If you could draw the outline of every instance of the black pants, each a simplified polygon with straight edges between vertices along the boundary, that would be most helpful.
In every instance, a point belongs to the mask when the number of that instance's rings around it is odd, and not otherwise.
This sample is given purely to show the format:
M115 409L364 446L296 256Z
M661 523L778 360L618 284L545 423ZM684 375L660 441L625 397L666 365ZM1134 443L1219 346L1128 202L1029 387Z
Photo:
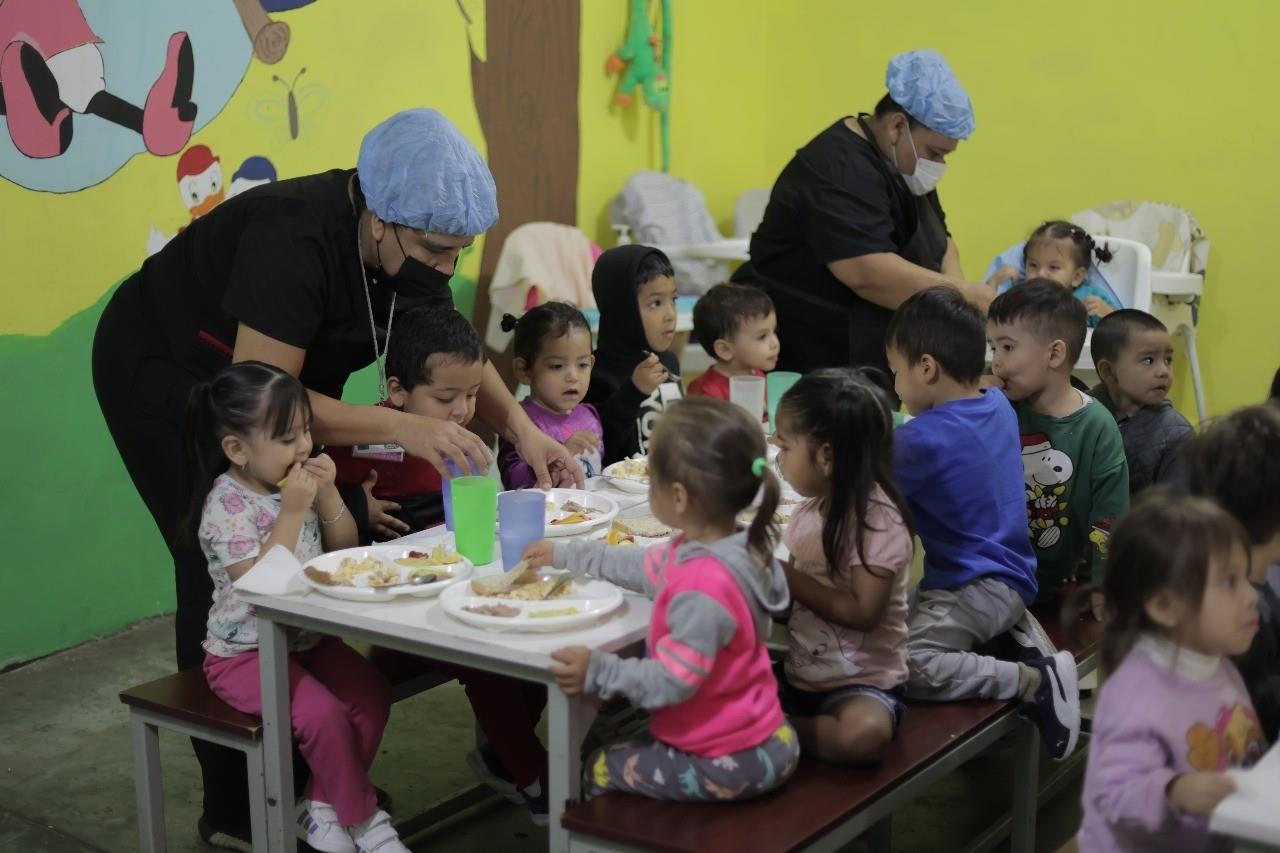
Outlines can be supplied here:
M192 537L185 536L178 526L190 498L183 446L183 426L188 395L199 378L177 366L134 278L125 281L109 302L99 322L93 343L92 368L95 391L109 430L134 485L166 541L174 562L176 593L176 657L179 670L200 666L213 587L205 556ZM229 748L193 739L192 743L202 771L204 817L214 828L248 831L247 768L242 754ZM305 773L305 764L295 755L295 767Z

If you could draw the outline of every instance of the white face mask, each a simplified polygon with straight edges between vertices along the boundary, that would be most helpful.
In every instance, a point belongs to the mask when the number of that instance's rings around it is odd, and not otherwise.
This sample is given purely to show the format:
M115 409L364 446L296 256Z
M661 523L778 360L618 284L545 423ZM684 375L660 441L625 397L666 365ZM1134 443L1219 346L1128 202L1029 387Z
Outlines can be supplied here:
M924 159L919 156L914 145L914 140L908 127L904 129L916 157L916 166L913 174L908 175L903 174L904 181L912 193L917 196L923 196L934 190L942 178L945 171L945 163L938 162ZM897 167L896 146L892 149L895 168Z

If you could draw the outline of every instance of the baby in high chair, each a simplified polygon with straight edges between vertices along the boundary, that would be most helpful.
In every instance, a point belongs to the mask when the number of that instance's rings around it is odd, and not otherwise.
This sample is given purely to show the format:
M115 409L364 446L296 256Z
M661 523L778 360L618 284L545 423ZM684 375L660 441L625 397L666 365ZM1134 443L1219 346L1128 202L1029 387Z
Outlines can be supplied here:
M1095 327L1102 318L1123 307L1110 289L1087 279L1094 259L1102 263L1110 262L1112 255L1106 245L1098 246L1089 234L1081 227L1062 220L1051 220L1043 223L1031 234L1023 249L1025 273L1012 265L1001 266L986 283L998 291L1008 282L1020 283L1038 278L1048 279L1065 287L1086 307L1089 328Z

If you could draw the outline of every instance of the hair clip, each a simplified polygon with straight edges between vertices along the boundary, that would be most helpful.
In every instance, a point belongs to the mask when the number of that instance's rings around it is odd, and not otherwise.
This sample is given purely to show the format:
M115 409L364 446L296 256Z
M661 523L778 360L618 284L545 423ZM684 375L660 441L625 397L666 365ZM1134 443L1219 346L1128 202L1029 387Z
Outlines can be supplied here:
M757 479L761 479L767 467L768 463L766 457L758 457L752 462L751 469L753 474Z

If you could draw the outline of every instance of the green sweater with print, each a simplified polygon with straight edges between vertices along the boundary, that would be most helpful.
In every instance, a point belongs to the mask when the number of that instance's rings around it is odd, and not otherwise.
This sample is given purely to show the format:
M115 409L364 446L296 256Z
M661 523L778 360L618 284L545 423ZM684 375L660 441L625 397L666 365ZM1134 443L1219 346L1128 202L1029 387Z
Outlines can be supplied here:
M1111 412L1091 398L1081 395L1086 403L1070 415L1059 418L1036 413L1026 402L1015 403L1019 421L1027 501L1029 534L1038 560L1039 599L1056 595L1068 579L1076 576L1085 558L1089 561L1091 583L1101 586L1112 523L1128 509L1129 490L1127 462L1120 433Z

